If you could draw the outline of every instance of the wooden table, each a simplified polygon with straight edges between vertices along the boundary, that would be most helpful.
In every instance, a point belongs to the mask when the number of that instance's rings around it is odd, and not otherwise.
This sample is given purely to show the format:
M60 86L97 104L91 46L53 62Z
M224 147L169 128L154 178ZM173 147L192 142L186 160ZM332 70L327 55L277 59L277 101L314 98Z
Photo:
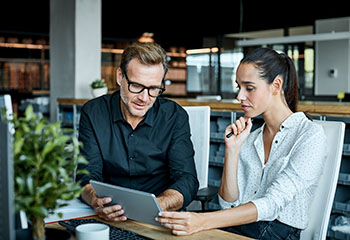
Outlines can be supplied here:
M92 218L98 219L98 220L123 229L134 232L143 236L148 237L154 239L158 239L162 240L167 239L178 239L176 240L186 239L197 240L195 239L202 240L213 239L217 240L221 239L244 240L248 240L252 238L242 236L228 232L222 230L216 229L206 231L202 231L191 235L185 236L176 236L172 234L170 230L165 228L152 225L131 220L130 219L124 222L107 222L96 217L89 217ZM51 223L46 225L46 227L55 228L59 228L63 229L64 228L57 223Z

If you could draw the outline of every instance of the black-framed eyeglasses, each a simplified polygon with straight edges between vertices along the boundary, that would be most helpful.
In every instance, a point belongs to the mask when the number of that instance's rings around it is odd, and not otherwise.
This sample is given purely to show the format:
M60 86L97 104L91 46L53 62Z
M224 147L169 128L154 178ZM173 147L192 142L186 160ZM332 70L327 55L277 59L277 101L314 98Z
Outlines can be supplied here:
M128 90L132 93L138 94L142 92L145 89L147 89L148 93L148 95L152 97L156 97L162 94L165 90L165 88L164 87L160 87L154 86L147 87L139 83L130 81L126 73L123 73L124 76L127 81L128 85ZM162 79L162 83L164 82Z

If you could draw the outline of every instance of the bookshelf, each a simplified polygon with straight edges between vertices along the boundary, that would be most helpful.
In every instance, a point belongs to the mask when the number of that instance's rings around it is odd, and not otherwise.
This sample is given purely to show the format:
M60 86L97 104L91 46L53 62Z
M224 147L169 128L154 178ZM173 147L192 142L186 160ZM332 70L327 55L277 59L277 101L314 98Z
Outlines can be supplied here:
M49 90L49 78L50 78L48 53L49 49L49 45L39 44L11 43L0 43L0 49L25 50L20 58L17 53L15 57L4 57L0 53L0 91L13 90L17 90L19 89L28 91L37 90ZM173 50L167 53L169 64L169 70L165 79L167 80L167 89L166 94L171 96L176 95L186 96L186 56L187 56L183 49L177 52ZM103 48L101 50L102 54L101 77L105 79L107 85L110 90L115 90L118 88L116 84L115 74L116 70L119 66L123 49ZM32 53L35 51L40 51L36 53ZM33 58L30 56L36 56Z
M22 100L29 98L35 98L38 96L49 96L50 82L50 73L49 46L44 41L42 44L38 43L34 44L30 43L18 43L16 42L8 43L0 41L0 94L11 94L14 107L14 112L18 113L18 109L24 109L19 106ZM169 70L166 76L166 91L164 94L171 97L185 97L187 92L186 90L187 76L186 54L184 49L178 49L176 48L167 53L169 64ZM101 50L101 77L105 79L110 93L119 89L116 83L116 70L120 64L123 49L119 49L104 47Z
M44 44L19 43L15 42L11 43L0 42L0 91L13 90L31 91L34 90L49 90L49 53L48 55L49 46Z
M0 42L0 94L10 94L12 99L14 113L20 114L29 103L34 105L33 107L44 114L48 114L47 110L43 111L40 109L47 109L48 105L47 99L49 94L50 69L49 64L49 47L45 41L37 44L27 43L19 43L17 38L12 40L12 42ZM46 104L35 104L40 102ZM24 38L22 42L27 42Z
M24 90L28 91L37 90L49 90L49 60L33 59L16 59L0 58L0 89L5 90Z

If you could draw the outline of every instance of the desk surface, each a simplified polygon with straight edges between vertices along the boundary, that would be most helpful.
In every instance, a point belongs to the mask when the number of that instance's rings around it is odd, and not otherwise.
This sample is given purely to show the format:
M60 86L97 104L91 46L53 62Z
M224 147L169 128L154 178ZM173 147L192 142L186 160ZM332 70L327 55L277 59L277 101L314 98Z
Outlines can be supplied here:
M124 222L107 222L96 217L92 217L109 224L126 230L131 231L144 236L154 239L189 239L193 240L200 239L200 240L207 239L222 239L245 240L249 240L250 238L231 233L221 230L216 229L205 231L200 232L187 236L176 236L172 235L169 229L164 228L152 225L131 220L128 220ZM51 223L46 225L46 227L59 228L64 228L57 223Z

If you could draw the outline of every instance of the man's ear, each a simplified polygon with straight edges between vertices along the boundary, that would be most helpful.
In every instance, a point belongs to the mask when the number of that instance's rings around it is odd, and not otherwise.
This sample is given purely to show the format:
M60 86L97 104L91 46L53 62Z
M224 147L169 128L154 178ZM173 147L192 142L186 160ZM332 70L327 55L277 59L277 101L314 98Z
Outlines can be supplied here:
M277 78L276 76L272 83L273 93L275 95L276 95L282 90L283 82L283 80L279 77L281 76L277 76Z
M120 86L121 86L122 78L123 78L123 74L121 68L119 68L121 67L117 68L116 73L116 83Z

